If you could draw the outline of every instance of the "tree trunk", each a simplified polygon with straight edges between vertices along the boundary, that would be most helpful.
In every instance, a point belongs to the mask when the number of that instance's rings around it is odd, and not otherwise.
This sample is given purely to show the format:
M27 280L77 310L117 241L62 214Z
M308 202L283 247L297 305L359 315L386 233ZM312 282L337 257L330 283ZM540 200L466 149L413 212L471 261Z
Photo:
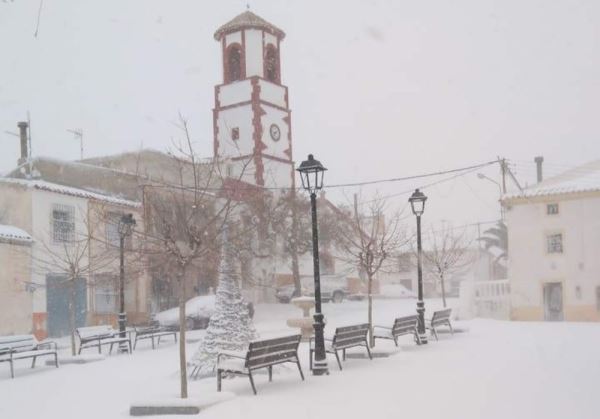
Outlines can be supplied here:
M372 279L373 281L372 275L368 275L368 313L369 335L369 344L371 348L373 348L375 344L373 333L372 311L373 307L372 300Z
M76 324L75 319L76 315L75 311L76 295L76 280L72 279L68 282L70 283L69 290L69 324L71 339L71 348L72 356L76 356L76 351L75 332Z
M294 292L292 296L297 297L302 295L301 283L300 279L299 264L298 255L296 250L294 246L291 253L292 265L292 270L294 285Z
M186 349L185 345L186 341L186 316L185 305L186 301L185 296L185 291L184 274L180 273L178 276L180 289L179 298L179 318L180 332L179 347L180 369L180 388L181 398L185 400L188 396L187 387L187 377L186 354Z
M446 308L446 300L445 285L444 276L442 272L440 275L441 290L442 292L443 307Z

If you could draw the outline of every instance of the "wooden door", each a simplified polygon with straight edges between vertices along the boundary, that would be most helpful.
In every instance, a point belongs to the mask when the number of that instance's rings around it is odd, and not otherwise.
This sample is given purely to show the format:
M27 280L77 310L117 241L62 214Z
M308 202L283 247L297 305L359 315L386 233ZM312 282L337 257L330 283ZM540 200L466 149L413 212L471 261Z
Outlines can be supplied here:
M563 300L562 283L546 283L544 286L544 319L547 321L561 321L564 319L563 308Z

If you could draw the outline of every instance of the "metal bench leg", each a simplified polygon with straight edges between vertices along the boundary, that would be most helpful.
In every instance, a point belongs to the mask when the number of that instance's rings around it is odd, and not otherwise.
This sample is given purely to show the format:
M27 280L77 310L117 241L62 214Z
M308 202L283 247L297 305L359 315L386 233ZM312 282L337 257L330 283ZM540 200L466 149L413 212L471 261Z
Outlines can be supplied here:
M297 357L296 362L297 366L299 370L299 372L303 381L304 381L304 376L300 363L299 359Z
M134 341L134 344L133 348L136 349L137 345L138 338L137 333Z
M368 354L368 355L371 361L373 359L372 356L372 355L369 348L368 342L367 341L365 346Z
M431 329L432 333L436 339L437 342L439 340L438 337L437 333L434 326L432 326Z
M112 354L113 344L112 342L110 345L109 351L109 355L110 355Z
M309 370L312 371L313 369L313 354L314 352L311 348L309 351Z
M34 356L32 360L31 368L33 369L34 367L35 369L35 365L37 357L38 356Z
M11 360L9 360L11 374L11 378L15 379L14 378L14 370L13 361Z
M272 366L268 366L268 370L269 382L272 382Z
M129 353L131 356L132 352L132 348L131 339L128 339Z
M421 345L422 344L421 339L420 337L417 329L415 329L413 333L414 335L415 343L416 341L417 345Z
M337 350L333 352L334 353L336 357L338 365L340 370L342 370L342 364L341 364L339 356ZM344 358L345 361L345 350L343 350Z
M395 346L398 347L398 341L397 336L394 336L393 341L394 339Z
M257 393L254 382L251 371L249 371L248 376L249 374L249 379L255 396Z
M152 345L152 349L155 349L155 345L154 336L152 336L151 339Z
M174 336L174 340L176 344L177 341L177 334L175 331Z
M221 390L222 383L221 382L221 371L219 368L217 371L217 391L220 392ZM195 367L192 373L192 375L195 370L197 369Z
M78 356L79 355L81 354L82 346L81 344L80 344L78 352Z
M346 361L346 349L343 349L343 361Z
M98 353L101 354L101 348L100 339L98 342Z
M55 361L55 365L57 369L59 366L57 354L55 351L54 355Z

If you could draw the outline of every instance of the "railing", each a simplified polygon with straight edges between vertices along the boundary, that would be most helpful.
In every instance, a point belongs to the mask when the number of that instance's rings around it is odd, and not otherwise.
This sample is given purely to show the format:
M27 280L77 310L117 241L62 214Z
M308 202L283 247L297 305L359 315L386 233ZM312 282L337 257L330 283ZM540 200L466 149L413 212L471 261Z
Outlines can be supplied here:
M460 299L461 311L465 317L478 317L508 320L510 315L510 287L509 280L505 280L477 281L473 282L465 281L461 282L460 295Z

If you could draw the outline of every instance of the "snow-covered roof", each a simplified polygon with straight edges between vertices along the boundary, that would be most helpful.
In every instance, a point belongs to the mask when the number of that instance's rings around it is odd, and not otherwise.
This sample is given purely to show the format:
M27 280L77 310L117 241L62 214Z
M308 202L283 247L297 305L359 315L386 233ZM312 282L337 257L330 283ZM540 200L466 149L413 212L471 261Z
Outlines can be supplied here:
M0 224L0 241L11 241L25 243L31 243L33 240L29 234L23 230L17 227L10 225L6 225Z
M512 200L510 199L529 198L565 194L600 191L600 160L596 160L575 168L574 168L555 176L549 178L533 186L526 188L521 192L505 194L503 199Z
M280 29L250 11L246 11L220 27L214 34L214 37L218 42L222 36L228 33L247 28L254 28L264 30L274 34L279 38L283 39L285 37L285 33Z
M23 186L45 191L52 192L83 198L101 201L117 205L133 207L139 207L142 205L138 202L120 198L86 190L62 185L41 180L34 180L11 178L0 178L0 182L5 183L22 185Z

